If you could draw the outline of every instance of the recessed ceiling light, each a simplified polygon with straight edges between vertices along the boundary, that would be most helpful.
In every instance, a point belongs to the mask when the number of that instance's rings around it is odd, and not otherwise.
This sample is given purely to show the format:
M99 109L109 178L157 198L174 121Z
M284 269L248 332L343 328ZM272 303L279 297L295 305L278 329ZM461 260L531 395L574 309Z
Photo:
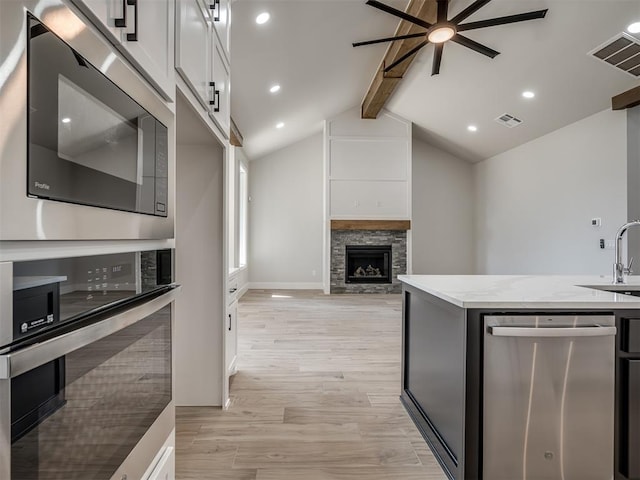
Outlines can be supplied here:
M531 91L525 91L521 93L524 98L531 99L535 97L535 93Z
M65 117L61 119L61 122L65 124L67 124L71 122L71 118L67 117Z
M640 33L640 22L634 22L627 27L628 32L633 33Z
M271 86L269 90L271 93L275 93L279 91L281 87L279 87L281 86L276 84L276 85Z
M467 128L468 131L472 132L476 132L478 130L477 126L473 125L469 125Z
M256 18L256 23L261 25L262 24L266 23L270 18L270 14L267 12L261 12Z
M280 122L276 124L276 128L280 129L284 127L285 124L282 122Z

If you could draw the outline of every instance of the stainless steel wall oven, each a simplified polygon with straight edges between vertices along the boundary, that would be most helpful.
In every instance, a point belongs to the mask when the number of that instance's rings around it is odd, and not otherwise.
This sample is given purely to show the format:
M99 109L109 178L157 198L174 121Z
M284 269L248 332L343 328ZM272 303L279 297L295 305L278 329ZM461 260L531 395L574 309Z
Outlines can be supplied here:
M0 3L0 109L4 115L0 127L0 178L9 179L0 185L0 240L67 240L162 239L173 238L175 150L173 109L117 54L115 49L72 6L61 0L14 0Z
M0 286L12 285L13 302L0 305L0 478L14 480L79 479L111 479L115 474L139 479L173 428L171 306L176 291L172 273L172 250L161 250L19 262L0 262Z

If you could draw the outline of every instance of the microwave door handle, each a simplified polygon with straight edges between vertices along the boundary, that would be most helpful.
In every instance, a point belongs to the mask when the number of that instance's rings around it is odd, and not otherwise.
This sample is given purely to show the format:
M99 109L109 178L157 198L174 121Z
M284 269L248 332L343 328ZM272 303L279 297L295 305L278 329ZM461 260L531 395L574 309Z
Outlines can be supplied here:
M106 337L140 321L167 305L174 300L181 287L177 286L171 290L149 301L101 321L33 345L9 354L0 355L0 379L9 379L17 376Z
M616 326L608 326L592 325L594 326L576 327L543 327L539 328L531 327L488 326L488 333L493 336L500 337L525 337L548 338L577 337L586 337L615 336L617 331Z

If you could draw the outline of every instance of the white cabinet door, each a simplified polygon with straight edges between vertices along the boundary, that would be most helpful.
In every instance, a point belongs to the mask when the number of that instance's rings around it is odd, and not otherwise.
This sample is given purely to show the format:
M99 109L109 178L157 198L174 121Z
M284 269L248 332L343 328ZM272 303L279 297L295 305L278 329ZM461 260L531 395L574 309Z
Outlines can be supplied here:
M209 84L210 80L210 65L209 61L212 36L208 22L198 0L177 0L176 39L176 69L205 108L209 110L209 101L213 100Z
M236 373L237 340L237 301L235 301L228 306L227 323L225 337L225 365L227 369L228 375L232 375Z
M230 61L229 50L230 20L231 20L230 15L231 12L229 0L206 0L214 7L210 10L214 28L218 37L221 48L227 60Z
M174 58L174 0L71 0L91 21L124 55L150 84L151 83L166 100L173 100L175 95Z
M126 13L126 0L71 0L92 22L99 30L108 36L112 36L111 42L116 41L120 41L122 29L126 27L127 22Z
M127 28L123 29L121 41L125 48L149 78L169 99L173 99L175 95L175 86L173 53L174 49L174 5L173 0L126 0L127 6Z
M212 50L213 48L212 69L212 85L214 97L210 115L218 125L225 136L229 138L230 116L230 81L229 71L223 59L222 55L215 39L215 35L212 35L213 41Z

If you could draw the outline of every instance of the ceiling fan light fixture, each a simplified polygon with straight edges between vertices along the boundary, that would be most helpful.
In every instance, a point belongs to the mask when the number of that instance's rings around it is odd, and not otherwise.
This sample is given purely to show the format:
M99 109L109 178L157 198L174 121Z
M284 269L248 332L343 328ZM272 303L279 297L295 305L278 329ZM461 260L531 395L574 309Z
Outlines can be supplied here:
M457 33L454 25L450 24L436 24L428 31L427 36L429 42L438 44L439 43L443 43L451 39Z

